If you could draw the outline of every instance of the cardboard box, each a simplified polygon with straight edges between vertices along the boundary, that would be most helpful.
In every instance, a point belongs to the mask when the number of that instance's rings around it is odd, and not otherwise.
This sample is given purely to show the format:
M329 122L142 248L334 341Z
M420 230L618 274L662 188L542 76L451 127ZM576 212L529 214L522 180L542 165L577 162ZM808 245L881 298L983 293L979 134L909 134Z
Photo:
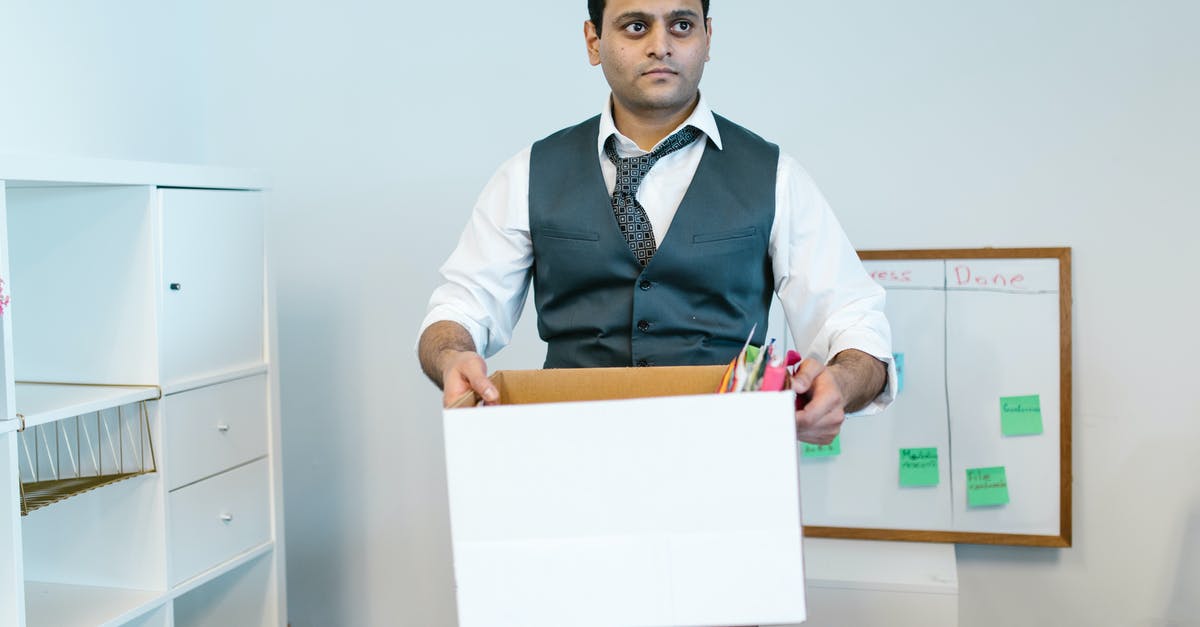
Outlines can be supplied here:
M719 384L722 367L674 367L497 372L494 376L503 405L490 407L456 407L444 411L447 474L459 618L461 627L780 625L804 621L805 605L797 454L791 393L710 394Z

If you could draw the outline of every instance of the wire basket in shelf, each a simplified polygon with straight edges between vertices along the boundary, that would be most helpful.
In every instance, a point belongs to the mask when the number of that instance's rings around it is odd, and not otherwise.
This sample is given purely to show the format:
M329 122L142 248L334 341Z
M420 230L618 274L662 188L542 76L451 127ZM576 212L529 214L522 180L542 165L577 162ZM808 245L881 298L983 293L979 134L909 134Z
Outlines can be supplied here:
M146 401L134 404L72 417L28 428L20 433L19 443L22 515L100 487L157 471Z

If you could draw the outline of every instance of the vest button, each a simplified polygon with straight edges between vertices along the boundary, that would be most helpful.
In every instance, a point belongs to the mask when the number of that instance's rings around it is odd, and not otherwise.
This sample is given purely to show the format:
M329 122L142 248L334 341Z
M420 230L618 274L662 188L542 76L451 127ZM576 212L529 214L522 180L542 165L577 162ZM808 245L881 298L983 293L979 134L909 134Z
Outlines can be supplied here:
M639 367L645 367L649 366L649 362L644 359L642 359L637 361L636 365Z
M650 323L645 320L641 320L637 323L637 327L639 331L644 332L648 331L650 327Z
M644 290L648 290L652 288L652 283L648 280L642 280L639 285L640 289Z

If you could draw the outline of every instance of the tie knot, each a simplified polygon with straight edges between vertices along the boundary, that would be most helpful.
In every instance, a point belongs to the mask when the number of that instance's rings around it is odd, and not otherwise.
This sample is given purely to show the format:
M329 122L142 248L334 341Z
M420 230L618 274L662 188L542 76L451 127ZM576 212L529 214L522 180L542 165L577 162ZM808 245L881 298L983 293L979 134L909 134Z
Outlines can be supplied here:
M620 157L615 149L616 135L610 135L605 142L605 154L619 170L633 173L640 179L660 159L689 145L701 136L702 132L694 126L689 125L681 129L664 140L649 154L625 158Z

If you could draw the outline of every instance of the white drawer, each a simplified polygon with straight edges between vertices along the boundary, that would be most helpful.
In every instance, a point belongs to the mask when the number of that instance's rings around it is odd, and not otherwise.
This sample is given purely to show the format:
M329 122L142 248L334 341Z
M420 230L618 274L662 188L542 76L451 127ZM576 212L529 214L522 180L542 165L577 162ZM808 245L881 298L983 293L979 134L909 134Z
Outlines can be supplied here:
M166 448L165 463L168 467L169 489L174 489L267 454L268 448L266 375L260 375L167 396L162 402Z
M160 189L162 246L162 311L160 354L163 385L167 386L214 373L263 362L264 292L264 215L255 192L178 189Z
M170 583L174 586L245 551L267 542L270 538L270 496L268 459L262 459L170 493L168 497L171 554Z

